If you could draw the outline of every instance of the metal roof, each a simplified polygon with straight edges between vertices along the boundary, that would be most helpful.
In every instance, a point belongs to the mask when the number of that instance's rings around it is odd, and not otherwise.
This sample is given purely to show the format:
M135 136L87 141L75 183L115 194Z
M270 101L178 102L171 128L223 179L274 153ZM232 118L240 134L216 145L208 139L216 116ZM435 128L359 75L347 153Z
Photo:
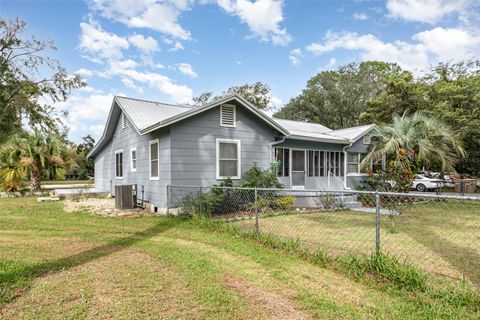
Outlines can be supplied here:
M348 128L337 130L332 130L320 124L273 118L269 116L264 112L256 108L243 98L237 95L231 95L216 100L203 106L196 108L131 98L118 96L114 97L111 109L103 135L88 156L92 156L105 145L113 135L113 130L114 126L110 125L111 121L116 121L123 111L134 126L139 134L143 135L147 133L169 125L230 101L235 100L251 111L268 124L283 134L288 138L315 141L346 144L352 143L377 126L371 125ZM120 108L114 108L116 104Z
M332 135L341 138L347 139L352 141L356 141L359 138L367 133L373 129L377 128L375 124L372 124L368 125L361 126L346 128L342 129L334 130L327 134Z
M158 123L177 115L191 110L191 108L162 103L118 96L114 97L121 109L125 112L127 116L139 131L141 131Z
M290 131L295 131L315 134L328 132L332 130L320 124L314 123L304 122L289 120L274 118L273 119L273 120L282 125L282 126Z

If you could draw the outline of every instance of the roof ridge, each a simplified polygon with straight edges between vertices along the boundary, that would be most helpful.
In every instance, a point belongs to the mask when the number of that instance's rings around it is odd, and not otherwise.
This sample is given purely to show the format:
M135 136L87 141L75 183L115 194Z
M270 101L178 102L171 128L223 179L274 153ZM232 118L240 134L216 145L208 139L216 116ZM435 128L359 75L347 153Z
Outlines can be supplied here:
M272 119L277 120L292 122L302 123L318 125L322 126L326 128L327 128L326 126L320 123L312 122L302 121L287 119L277 118L272 116Z
M331 132L335 132L339 131L352 129L357 128L367 127L374 126L374 124L368 124L366 125L356 126L344 128L332 130Z
M126 99L139 101L151 103L157 104L161 104L170 106L183 108L188 109L190 109L190 107L184 106L184 105L168 103L157 101L143 99L116 95L115 98L121 98Z

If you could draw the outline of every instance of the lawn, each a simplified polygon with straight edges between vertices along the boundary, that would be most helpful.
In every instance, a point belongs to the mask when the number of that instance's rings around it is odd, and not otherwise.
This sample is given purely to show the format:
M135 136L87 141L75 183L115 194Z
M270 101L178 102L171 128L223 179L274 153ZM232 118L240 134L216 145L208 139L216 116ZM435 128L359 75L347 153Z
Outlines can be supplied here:
M64 213L61 203L36 203L34 198L0 199L0 319L86 319L109 318L128 319L137 318L192 319L310 319L366 319L370 318L397 319L426 318L479 319L478 308L466 307L447 297L398 289L394 286L367 278L358 279L330 268L323 268L286 253L268 248L252 240L207 227L193 221L164 217L101 217L84 212Z
M452 279L457 282L464 277L476 286L480 286L480 201L465 202L459 201L431 201L433 202L404 205L395 208L401 210L401 215L382 215L380 239L382 251L421 268L424 271L440 276L444 279ZM375 213L347 211L325 212L308 213L294 212L290 214L260 218L259 227L261 233L274 235L284 238L297 238L307 247L320 250L332 256L340 256L349 254L370 255L375 249ZM254 220L247 220L236 223L245 228L254 230Z

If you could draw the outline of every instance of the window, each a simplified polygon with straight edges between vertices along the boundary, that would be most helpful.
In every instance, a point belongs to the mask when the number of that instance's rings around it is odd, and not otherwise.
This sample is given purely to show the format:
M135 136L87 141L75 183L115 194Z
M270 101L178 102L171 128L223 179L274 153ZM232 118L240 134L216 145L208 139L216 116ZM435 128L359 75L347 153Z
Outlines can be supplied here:
M128 124L128 122L126 114L123 111L122 116L122 129L123 129L127 128Z
M216 169L217 179L221 179L229 177L233 179L240 179L241 176L240 171L241 166L240 161L240 140L220 139L216 139L216 153L217 160Z
M234 105L225 104L220 106L220 125L224 127L236 127L236 106Z
M289 149L279 148L275 148L275 157L276 159L279 163L279 167L277 175L281 177L288 177L289 175L289 164L290 160L289 158L290 154L290 150Z
M149 154L150 174L150 180L158 180L159 178L159 140L157 139L155 140L150 141L149 146Z
M366 169L370 167L371 169L372 165L372 164L366 166L362 166L362 162L366 156L366 154L364 153L348 153L347 155L348 167L348 174L354 174L352 175L359 174L365 174L367 170Z
M123 151L121 150L119 150L115 152L115 177L119 179L123 178Z
M132 148L130 153L131 157L131 170L132 172L136 172L137 163L137 159L136 148Z
M359 172L359 154L357 153L349 153L347 154L348 168L348 174L358 174Z

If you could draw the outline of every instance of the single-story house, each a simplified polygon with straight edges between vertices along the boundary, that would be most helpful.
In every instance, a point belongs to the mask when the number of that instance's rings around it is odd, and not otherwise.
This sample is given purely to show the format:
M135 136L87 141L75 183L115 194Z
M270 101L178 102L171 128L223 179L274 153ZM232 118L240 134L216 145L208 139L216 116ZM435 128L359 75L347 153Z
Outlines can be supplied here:
M103 134L88 156L95 160L95 189L107 191L114 195L115 185L124 184L137 184L139 189L143 186L144 198L161 211L167 208L167 185L206 186L217 184L227 177L237 180L256 163L259 167L266 168L274 161L279 161L278 179L286 188L299 189L354 189L365 176L360 163L370 144L369 135L376 128L374 124L337 130L332 130L320 124L292 121L273 118L255 107L238 95L231 95L199 107L194 108L118 96L114 97Z

